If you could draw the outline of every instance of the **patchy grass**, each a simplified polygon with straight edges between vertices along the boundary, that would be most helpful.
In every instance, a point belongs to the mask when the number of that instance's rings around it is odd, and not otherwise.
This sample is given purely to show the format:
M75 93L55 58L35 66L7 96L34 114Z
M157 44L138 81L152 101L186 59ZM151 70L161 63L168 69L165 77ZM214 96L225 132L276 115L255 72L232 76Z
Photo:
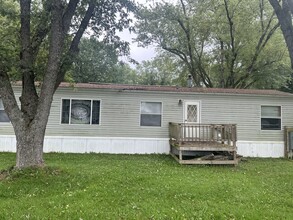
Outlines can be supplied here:
M0 181L0 219L293 219L293 161L281 159L249 159L247 163L242 162L238 167L226 166L183 166L176 163L170 156L162 155L117 155L95 154L46 154L45 159L48 167L41 169L30 169L22 171L9 171ZM0 153L0 170L13 165L15 160L15 154L7 153Z

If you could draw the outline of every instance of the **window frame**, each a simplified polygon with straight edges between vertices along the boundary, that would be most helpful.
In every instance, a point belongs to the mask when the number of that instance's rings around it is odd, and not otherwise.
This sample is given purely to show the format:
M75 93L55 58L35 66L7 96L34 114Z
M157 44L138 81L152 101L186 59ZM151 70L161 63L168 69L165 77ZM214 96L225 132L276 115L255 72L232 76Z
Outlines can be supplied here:
M11 121L6 112L4 106L3 102L0 96L0 101L1 101L3 105L3 109L0 109L0 111L4 111L4 112L7 116L9 120L10 121L4 122L0 121L1 124L11 124Z
M163 102L161 101L149 101L141 100L140 103L139 121L139 126L145 128L161 128L163 123ZM141 123L142 107L142 103L160 103L161 105L161 110L160 114L142 114L145 115L160 115L161 117L161 121L160 126L148 125L142 125Z
M60 103L60 116L59 123L60 125L69 126L100 126L101 124L101 106L102 100L100 99L90 99L78 97L70 98L62 97ZM90 123L88 124L72 124L71 121L71 110L72 100L90 101L91 102L91 106ZM63 100L70 100L69 117L69 122L67 123L62 123L62 114ZM99 109L99 124L92 124L92 117L93 105L93 101L99 101L100 104Z
M283 130L282 122L283 124L282 115L282 105L275 105L267 104L265 105L261 105L260 108L260 130L263 131L279 131ZM262 119L267 119L265 118L270 119L280 119L280 129L263 129L262 126ZM277 116L266 116L262 117L262 107L279 107L280 111L280 116L276 117Z

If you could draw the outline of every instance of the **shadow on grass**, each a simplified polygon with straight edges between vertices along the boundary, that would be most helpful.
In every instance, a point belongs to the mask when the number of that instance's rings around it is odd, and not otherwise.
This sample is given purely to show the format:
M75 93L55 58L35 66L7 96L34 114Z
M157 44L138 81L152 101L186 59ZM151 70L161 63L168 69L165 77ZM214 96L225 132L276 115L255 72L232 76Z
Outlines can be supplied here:
M25 179L43 177L57 176L63 173L64 173L64 171L57 167L46 166L42 167L31 167L20 169L18 169L13 166L12 166L0 171L0 181L9 180L13 180L21 178L21 179Z

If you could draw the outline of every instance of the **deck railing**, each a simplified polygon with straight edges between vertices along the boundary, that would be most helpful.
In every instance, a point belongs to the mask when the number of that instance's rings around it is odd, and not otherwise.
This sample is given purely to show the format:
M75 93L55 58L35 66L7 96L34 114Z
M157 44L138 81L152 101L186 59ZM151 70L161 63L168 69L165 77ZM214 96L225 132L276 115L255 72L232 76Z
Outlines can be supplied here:
M175 123L169 122L169 131L170 139L175 141L179 143L190 142L213 143L217 143L230 146L236 146L237 137L236 124L203 124L181 123Z

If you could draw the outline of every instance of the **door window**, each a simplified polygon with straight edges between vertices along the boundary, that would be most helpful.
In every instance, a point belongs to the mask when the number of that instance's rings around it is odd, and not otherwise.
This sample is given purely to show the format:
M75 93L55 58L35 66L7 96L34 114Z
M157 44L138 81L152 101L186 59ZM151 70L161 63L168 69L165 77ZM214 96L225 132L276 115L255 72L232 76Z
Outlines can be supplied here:
M187 123L199 123L200 121L200 115L199 102L195 102L187 101L184 106L184 122Z
M187 122L195 123L198 122L197 119L198 118L197 113L198 115L197 110L197 105L187 105Z

